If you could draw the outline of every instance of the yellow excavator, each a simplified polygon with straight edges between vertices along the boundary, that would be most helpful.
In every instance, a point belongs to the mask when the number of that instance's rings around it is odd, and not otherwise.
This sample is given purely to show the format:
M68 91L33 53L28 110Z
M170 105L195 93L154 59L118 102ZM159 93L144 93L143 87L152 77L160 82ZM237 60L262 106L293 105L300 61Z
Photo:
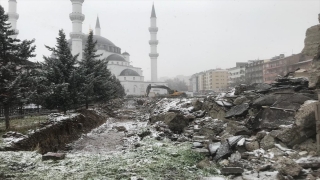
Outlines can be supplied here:
M151 89L153 88L157 88L166 89L168 93L169 96L172 97L187 97L187 94L184 92L180 92L176 90L172 90L168 87L163 85L159 85L151 86L151 84L149 84L146 90L146 96L147 98L149 94Z

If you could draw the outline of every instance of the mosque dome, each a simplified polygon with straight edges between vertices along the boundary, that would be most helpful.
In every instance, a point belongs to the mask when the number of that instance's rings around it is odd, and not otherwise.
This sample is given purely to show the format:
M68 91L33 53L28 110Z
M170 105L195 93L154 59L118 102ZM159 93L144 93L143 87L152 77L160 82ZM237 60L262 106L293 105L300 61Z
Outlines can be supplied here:
M108 39L98 35L93 35L93 40L94 42L97 41L97 45L103 45L114 46L116 45L109 40ZM88 36L85 37L85 43L87 40Z
M121 53L121 48L118 47L112 42L106 38L102 36L98 35L93 35L93 42L97 41L97 42L96 46L98 50L103 50L114 53ZM85 34L82 41L82 48L84 49L86 45L87 41L89 35ZM72 40L70 39L68 41L70 49L72 46Z
M113 54L109 56L108 56L106 60L111 61L126 61L123 57L117 54Z
M120 74L120 76L140 76L137 72L131 69L127 69L123 70Z
M130 56L131 55L127 52L123 52L122 55L126 55Z

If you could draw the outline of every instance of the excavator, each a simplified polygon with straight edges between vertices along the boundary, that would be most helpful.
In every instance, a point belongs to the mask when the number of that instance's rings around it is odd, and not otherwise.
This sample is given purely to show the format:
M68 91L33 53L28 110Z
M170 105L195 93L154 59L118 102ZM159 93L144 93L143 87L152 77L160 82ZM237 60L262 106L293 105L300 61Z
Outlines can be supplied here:
M166 89L168 93L169 96L172 97L187 97L187 94L184 92L180 92L176 90L173 90L168 87L163 85L159 85L151 86L151 85L150 83L147 87L146 92L146 96L147 98L149 94L151 89L153 88L157 88Z

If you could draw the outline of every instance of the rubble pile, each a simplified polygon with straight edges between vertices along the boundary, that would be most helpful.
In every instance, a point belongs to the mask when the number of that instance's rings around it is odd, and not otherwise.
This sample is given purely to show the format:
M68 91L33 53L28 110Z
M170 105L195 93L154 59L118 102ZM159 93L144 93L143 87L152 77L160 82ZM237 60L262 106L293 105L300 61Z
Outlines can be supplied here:
M193 143L193 150L210 157L210 162L221 166L221 173L235 179L315 179L320 177L320 158L316 158L316 130L314 106L318 99L316 91L308 89L308 80L304 78L280 77L272 84L262 84L240 85L229 92L204 98L182 99L166 99L145 101L144 105L150 109L150 122L159 133L157 139L160 140L166 137L178 142L189 141Z

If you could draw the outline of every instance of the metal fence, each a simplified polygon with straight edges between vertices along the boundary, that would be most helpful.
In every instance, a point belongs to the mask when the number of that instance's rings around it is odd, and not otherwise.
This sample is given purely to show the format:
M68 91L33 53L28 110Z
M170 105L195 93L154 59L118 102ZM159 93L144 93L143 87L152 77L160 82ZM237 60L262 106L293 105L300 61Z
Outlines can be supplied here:
M10 118L23 118L25 116L42 115L46 115L52 113L57 112L57 110L53 110L43 109L39 107L32 108L28 108L21 106L23 107L15 107L9 108L9 114ZM0 119L4 119L4 107L2 106L0 106Z

